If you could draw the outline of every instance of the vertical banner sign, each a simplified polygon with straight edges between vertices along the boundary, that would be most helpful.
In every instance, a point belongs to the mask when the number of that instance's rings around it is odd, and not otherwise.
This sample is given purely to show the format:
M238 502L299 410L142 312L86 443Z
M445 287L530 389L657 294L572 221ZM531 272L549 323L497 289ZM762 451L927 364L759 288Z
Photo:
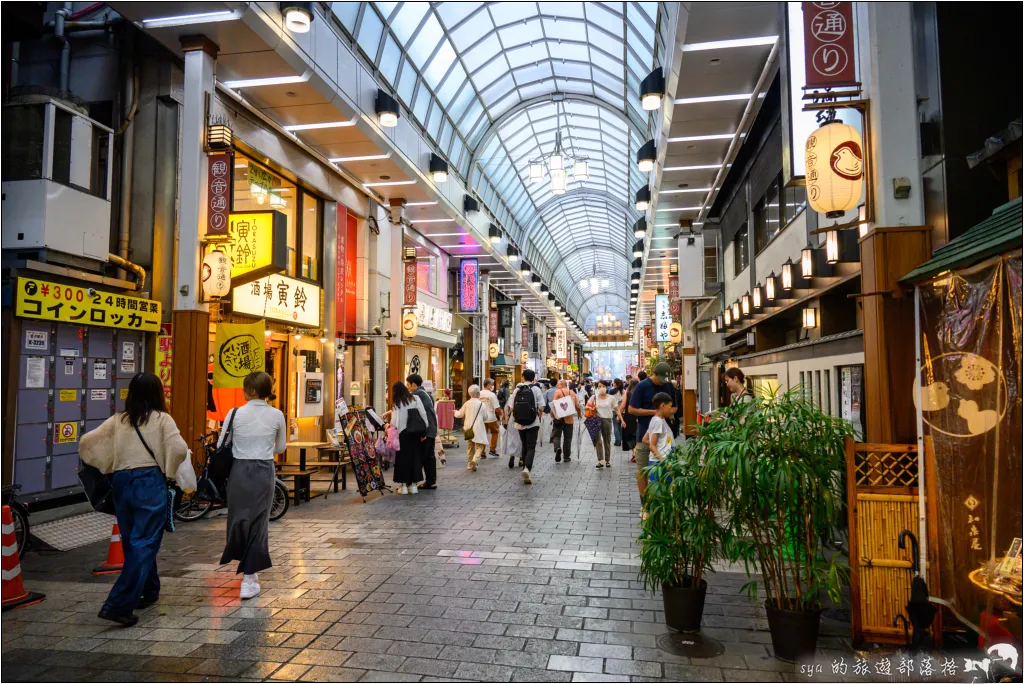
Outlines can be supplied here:
M357 327L356 323L358 304L357 305L358 259L359 248L358 241L358 218L351 214L347 214L347 228L344 294L345 302L345 324L343 330L349 333L355 334Z
M839 87L856 85L855 39L853 21L852 2L802 2L804 24L805 88Z
M521 339L520 344L522 349L524 350L528 349L529 345L529 330L528 325L524 324L521 327Z
M511 329L513 325L514 311L514 304L510 303L499 303L499 325L500 333L504 333L507 334Z
M408 306L415 306L417 302L417 261L412 259L404 261L404 296L403 305Z
M226 237L228 233L228 217L231 203L232 189L233 167L232 156L228 154L208 155L207 231L207 237Z
M242 388L244 379L248 374L265 370L265 357L264 344L265 322L261 320L250 324L241 324L219 323L217 327L215 346L213 384L215 389L226 388Z
M681 316L682 308L682 303L679 297L679 275L669 275L669 285L670 313L675 320Z
M459 280L459 307L462 312L477 312L479 307L478 287L479 271L478 260L474 258L467 258L460 261Z
M498 311L496 308L489 311L489 340L492 342L496 342L499 336L498 315Z
M556 328L555 347L555 352L556 356L560 361L565 362L567 359L567 330L564 328Z
M653 346L654 342L652 327L651 325L644 326L645 339L644 337L646 343L644 347L645 350L649 349Z
M656 315L655 319L656 331L656 342L670 342L670 332L669 327L672 321L670 310L669 296L664 294L658 294L656 297Z
M342 204L337 204L336 231L336 259L335 288L335 311L336 331L340 334L346 332L346 308L347 302L344 296L347 277L347 212Z
M172 324L163 324L157 337L155 363L156 373L162 382L165 401L169 408L171 399L173 359L173 347Z

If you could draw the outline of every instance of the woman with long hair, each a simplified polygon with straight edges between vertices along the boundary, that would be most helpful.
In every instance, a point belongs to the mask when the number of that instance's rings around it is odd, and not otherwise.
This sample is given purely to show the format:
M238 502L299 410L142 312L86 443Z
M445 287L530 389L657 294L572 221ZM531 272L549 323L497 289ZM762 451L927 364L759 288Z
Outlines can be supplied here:
M425 441L428 422L427 413L419 397L412 394L403 382L396 382L392 387L392 410L388 412L384 416L399 433L400 448L395 459L393 480L396 486L398 494L415 494L419 491L417 484L422 478L422 470L420 442Z
M619 397L614 396L609 393L609 380L598 380L596 394L589 400L588 405L593 406L597 416L601 421L601 426L597 441L595 445L598 460L596 468L611 467L611 452L612 426L618 407Z
M628 382L622 401L619 402L617 410L617 416L622 432L622 442L621 444L623 451L627 451L632 452L636 445L636 416L629 414L628 410L629 402L632 394L639 382L635 377Z
M133 610L155 604L161 590L156 562L169 509L167 478L174 478L178 467L188 455L188 448L166 408L162 383L156 375L144 372L134 376L129 384L124 411L116 414L82 437L80 444L80 459L109 476L124 557L123 568L99 613L100 617L130 627L139 621Z
M236 573L243 574L239 598L248 599L260 594L258 572L272 567L269 551L269 524L275 486L274 456L286 450L287 429L283 413L266 402L272 393L273 380L266 372L255 372L246 376L242 382L246 404L231 410L226 417L218 442L218 447L229 439L234 459L227 484L227 502L228 512L226 544L220 562L225 564L235 560L239 561Z

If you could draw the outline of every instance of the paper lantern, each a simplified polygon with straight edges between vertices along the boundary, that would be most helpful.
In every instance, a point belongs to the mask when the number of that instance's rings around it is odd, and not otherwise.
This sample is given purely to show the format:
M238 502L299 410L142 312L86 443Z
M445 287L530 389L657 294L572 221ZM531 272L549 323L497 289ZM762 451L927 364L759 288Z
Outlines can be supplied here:
M683 339L683 327L681 323L677 322L672 322L669 328L669 341L673 344L679 344Z
M206 254L202 266L202 286L204 294L207 298L226 296L230 292L231 284L230 274L231 270L231 261L227 254L219 249Z
M523 351L522 350L520 359L521 361L521 365L527 365L529 358L529 352L527 351Z
M837 218L847 211L857 207L862 195L864 171L861 138L856 128L835 120L819 128L808 137L805 147L806 185L808 202L815 211L825 213L828 218Z
M488 347L488 354L489 358L493 359L497 358L499 352L499 348L497 343L490 343Z
M416 314L410 311L403 314L402 321L402 333L405 338L415 338L418 332L418 320Z

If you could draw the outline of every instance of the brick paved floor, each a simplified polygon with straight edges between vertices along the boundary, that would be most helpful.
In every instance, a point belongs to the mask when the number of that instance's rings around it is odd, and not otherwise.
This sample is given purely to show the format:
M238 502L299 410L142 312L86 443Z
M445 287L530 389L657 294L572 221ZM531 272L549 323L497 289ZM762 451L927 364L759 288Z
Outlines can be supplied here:
M23 563L27 588L48 594L44 603L2 614L3 678L8 681L274 681L687 681L793 681L795 668L772 658L763 608L737 591L747 578L734 572L712 576L704 617L705 633L725 643L725 654L706 660L673 656L657 648L657 637L665 633L660 596L645 592L637 581L636 537L639 507L632 467L618 452L613 469L596 469L593 452L570 464L554 464L550 446L538 452L532 487L503 460L488 458L474 474L464 470L465 449L453 450L439 476L440 489L411 496L372 495L364 505L351 490L290 509L284 519L271 525L272 570L261 573L262 595L240 602L234 567L217 565L224 541L224 515L179 525L179 532L165 536L159 560L163 587L158 605L139 611L139 625L125 630L95 617L114 578L91 576L90 570L105 558L106 542L63 553L30 552ZM827 624L821 654L844 648L844 639L828 635Z

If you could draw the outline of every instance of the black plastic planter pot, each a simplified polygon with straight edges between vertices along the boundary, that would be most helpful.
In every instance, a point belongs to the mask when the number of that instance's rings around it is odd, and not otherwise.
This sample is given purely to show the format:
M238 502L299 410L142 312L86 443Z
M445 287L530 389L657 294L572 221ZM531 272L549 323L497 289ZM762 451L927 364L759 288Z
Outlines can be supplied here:
M694 633L700 630L707 588L706 580L701 580L698 587L662 585L663 600L666 624L671 629L684 633Z
M766 601L767 618L773 649L776 657L793 663L802 657L814 655L819 632L821 611L820 607L813 610L783 610Z

